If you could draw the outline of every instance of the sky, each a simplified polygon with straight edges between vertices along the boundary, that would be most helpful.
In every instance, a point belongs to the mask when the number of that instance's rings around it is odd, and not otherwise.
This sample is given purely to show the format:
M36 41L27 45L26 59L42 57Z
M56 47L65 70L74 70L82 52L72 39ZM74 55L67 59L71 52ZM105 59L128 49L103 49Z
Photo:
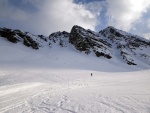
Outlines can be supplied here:
M28 31L34 34L42 34L47 36L53 32L60 31L65 31L70 32L72 27L75 25L77 25L81 26L86 29L90 29L97 32L109 26L114 26L115 28L123 30L127 32L141 36L145 38L150 39L150 0L0 0L0 27L6 27L14 29L19 29L24 31Z

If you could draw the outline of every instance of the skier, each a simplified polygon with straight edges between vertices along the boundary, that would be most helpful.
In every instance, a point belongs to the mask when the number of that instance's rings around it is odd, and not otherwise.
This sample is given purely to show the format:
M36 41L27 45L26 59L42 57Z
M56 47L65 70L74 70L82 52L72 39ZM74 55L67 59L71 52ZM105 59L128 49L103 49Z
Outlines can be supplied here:
M91 72L91 76L92 78L92 74Z

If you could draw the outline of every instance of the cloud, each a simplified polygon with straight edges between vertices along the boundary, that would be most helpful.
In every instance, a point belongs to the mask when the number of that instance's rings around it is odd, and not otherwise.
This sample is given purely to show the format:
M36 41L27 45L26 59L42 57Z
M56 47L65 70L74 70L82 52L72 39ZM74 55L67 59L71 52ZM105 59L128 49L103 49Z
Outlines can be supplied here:
M0 0L0 27L9 27L15 29L22 29L20 30L28 31L35 34L43 34L48 36L50 33L58 31L65 31L63 30L70 32L71 29L73 25L78 25L84 27L84 28L98 31L101 29L111 25L119 29L121 29L131 33L146 37L146 38L149 37L150 29L150 14L150 0L108 0L104 1L98 0L96 1L86 2L86 0L83 2L75 2L75 0L14 0L16 1L10 0Z
M10 4L8 0L1 0L0 3L0 20L7 19L15 20L18 21L19 20L23 20L27 19L26 16L27 18L27 14L23 11L22 10L17 8L11 4Z
M112 25L120 29L128 31L132 29L134 25L135 24L139 22L141 18L144 13L147 13L147 9L148 9L150 5L150 1L148 0L106 0L108 5L107 11L106 15L109 17L110 17L108 24L108 25Z
M141 36L145 38L150 40L150 28L149 25L150 25L149 21L150 23L149 19L145 18L144 17L144 21L143 19L142 22L138 24L138 26L136 32L135 31L136 34Z
M150 40L150 33L146 33L142 35L143 37L149 40Z
M103 7L104 3L103 1L99 2L97 1L93 1L95 2L90 2L86 4L85 5L86 9L87 9L92 12L92 14L96 15L94 16L99 16Z
M150 30L150 18L147 23L147 26Z
M85 9L88 9L91 13L92 11L92 13L97 19L97 25L95 27L97 32L98 31L101 30L96 28L99 28L102 23L103 25L103 21L102 18L104 17L101 17L104 9L105 6L106 8L106 2L104 1L92 1L94 2L90 2L83 5L87 8Z
M13 22L21 25L23 29L27 29L31 32L38 34L43 34L48 35L53 32L57 31L61 31L65 30L69 32L71 29L73 25L79 25L87 29L90 29L95 30L95 26L98 24L98 20L97 17L93 11L88 10L84 4L77 4L72 1L74 0L41 0L21 0L22 4L25 5L29 4L33 6L32 7L36 9L36 11L32 11L30 12L22 9L12 4L7 0L1 0L0 3L0 16L1 14L0 20L5 22L6 18L8 22L9 21L13 21Z

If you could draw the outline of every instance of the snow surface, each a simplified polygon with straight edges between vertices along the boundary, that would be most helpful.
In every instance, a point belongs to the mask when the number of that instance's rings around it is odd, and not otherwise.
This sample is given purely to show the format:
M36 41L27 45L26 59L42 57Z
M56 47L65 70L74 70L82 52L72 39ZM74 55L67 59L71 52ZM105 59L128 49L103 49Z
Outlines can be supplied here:
M64 48L58 46L54 46L50 50L45 48L41 48L40 50L33 50L24 46L20 44L14 44L5 40L5 39L0 38L0 113L150 113L150 69L145 70L136 66L130 66L126 64L122 63L118 59L108 60L100 59L94 56L90 55L81 54L76 50L70 47ZM94 75L91 78L91 73Z

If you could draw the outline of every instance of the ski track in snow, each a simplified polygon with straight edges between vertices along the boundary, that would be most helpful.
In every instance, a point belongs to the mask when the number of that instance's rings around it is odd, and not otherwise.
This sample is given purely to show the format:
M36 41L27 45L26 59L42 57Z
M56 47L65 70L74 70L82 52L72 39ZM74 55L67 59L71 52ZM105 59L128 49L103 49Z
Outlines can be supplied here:
M1 74L0 79L0 113L150 113L150 75L149 77L150 70L144 71L124 73L115 73L97 72L93 72L93 77L90 77L90 71L85 70L35 70L37 71L25 70L15 71L1 70L0 73ZM26 72L27 74L23 73L21 72Z

